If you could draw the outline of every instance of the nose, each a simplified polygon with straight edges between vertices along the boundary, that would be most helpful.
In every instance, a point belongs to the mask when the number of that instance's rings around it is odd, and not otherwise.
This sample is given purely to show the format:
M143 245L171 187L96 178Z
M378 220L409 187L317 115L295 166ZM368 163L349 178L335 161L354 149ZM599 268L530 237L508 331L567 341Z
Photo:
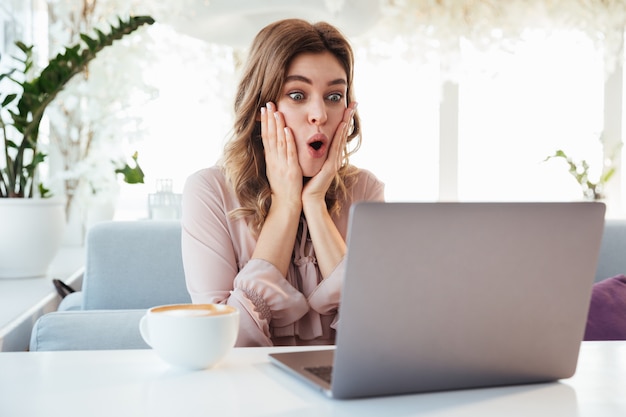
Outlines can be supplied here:
M320 99L312 100L310 106L308 114L309 122L315 125L323 125L327 120L327 114L325 105L324 101L321 97Z

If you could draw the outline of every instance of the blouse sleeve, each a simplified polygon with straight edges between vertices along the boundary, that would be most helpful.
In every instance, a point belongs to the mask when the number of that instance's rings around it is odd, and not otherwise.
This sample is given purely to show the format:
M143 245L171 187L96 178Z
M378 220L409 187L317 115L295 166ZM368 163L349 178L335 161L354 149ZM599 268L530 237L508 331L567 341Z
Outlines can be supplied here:
M326 279L324 279L308 297L308 302L311 308L321 314L329 314L338 309L341 296L341 292L345 268L345 256ZM384 201L384 184L368 171L361 169L361 174L353 192L352 200L348 203L350 204L360 201Z
M305 314L309 308L304 296L288 283L275 266L266 261L253 259L240 266L241 261L235 248L242 245L250 237L232 227L228 217L228 191L204 171L200 171L188 178L183 192L182 211L182 255L188 291L194 303L224 303L236 307L240 312L240 328L237 346L272 346L269 324L283 325L293 323Z

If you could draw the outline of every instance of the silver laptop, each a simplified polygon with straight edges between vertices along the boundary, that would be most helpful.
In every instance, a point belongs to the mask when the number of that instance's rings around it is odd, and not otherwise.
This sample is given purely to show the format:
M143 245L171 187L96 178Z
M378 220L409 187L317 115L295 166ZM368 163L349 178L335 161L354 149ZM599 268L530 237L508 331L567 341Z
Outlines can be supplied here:
M605 206L601 203L582 202L554 203L367 203L354 204L350 220L344 285L335 349L307 352L290 352L270 355L271 362L292 372L335 398L352 398L554 381L574 375L584 331L604 223Z

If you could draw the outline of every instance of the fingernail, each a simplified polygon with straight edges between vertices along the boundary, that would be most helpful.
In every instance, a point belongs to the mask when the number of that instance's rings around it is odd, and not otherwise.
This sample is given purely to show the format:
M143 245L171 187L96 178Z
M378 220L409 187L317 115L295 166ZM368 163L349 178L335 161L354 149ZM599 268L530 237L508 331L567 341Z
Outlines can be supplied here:
M266 108L265 107L261 107L261 108L260 110L262 115L264 115L266 111Z
M266 105L268 110L271 111L273 110L272 105L271 101L270 103L269 101Z

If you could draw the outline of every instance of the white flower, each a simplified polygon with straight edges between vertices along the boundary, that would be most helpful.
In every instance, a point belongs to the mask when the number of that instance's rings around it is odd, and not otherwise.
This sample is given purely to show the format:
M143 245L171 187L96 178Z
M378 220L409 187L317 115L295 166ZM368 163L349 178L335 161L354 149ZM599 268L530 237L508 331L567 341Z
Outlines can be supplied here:
M73 78L50 106L47 115L50 121L51 141L58 149L63 169L56 177L64 182L63 188L68 197L80 204L108 195L117 183L116 169L129 155L122 154L134 140L142 139L145 128L136 115L136 109L156 96L156 89L144 79L144 70L155 60L154 45L148 30L140 30L100 52L98 57L90 63L87 71ZM124 17L142 2L114 0L101 1L51 0L49 6L51 23L49 31L50 43L54 55L65 45L78 42L80 33L91 35L95 27L107 33L111 24L116 25L118 17Z
M626 1L620 0L381 0L382 20L370 35L387 40L400 36L406 39L412 44L410 50L427 58L430 50L436 50L438 59L442 59L442 66L452 68L458 64L458 50L462 42L468 42L476 50L509 50L522 40L528 30L540 29L549 35L552 31L571 30L582 32L603 51L607 75L611 73L617 60L623 58L623 36L626 25Z

